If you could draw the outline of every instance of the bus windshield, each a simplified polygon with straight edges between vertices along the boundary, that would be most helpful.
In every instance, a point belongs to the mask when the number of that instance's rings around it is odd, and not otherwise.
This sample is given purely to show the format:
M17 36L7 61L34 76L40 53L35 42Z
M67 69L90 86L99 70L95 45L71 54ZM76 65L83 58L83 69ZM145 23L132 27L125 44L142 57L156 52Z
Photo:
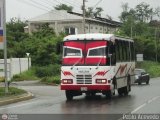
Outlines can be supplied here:
M65 43L64 41L63 54L63 59L62 64L65 65L98 65L96 64L102 65L106 65L107 57L108 52L107 41L66 41Z

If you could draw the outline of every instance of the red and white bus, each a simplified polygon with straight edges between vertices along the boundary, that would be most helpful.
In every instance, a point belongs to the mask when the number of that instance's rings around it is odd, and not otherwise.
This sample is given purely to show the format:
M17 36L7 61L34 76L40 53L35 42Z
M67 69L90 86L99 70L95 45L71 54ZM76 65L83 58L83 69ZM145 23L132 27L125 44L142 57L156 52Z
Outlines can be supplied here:
M107 97L111 98L110 97L115 94L115 90L117 90L119 95L127 95L130 90L131 92L131 85L134 81L134 71L135 67L134 52L134 41L130 39L126 38L118 37L112 34L81 34L77 35L70 35L64 38L63 45L63 54L61 72L61 90L65 90L67 100L72 100L74 96L82 95L82 93L86 93L86 95L94 95L97 93L101 93Z

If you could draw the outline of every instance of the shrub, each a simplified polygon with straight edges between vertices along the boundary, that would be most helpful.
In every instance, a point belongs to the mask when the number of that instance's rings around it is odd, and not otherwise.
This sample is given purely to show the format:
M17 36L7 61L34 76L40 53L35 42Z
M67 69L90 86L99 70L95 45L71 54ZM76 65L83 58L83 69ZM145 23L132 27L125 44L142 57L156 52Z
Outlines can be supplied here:
M57 76L47 77L42 78L41 81L41 82L49 84L60 84L60 76L58 74Z
M45 77L50 77L55 75L60 74L60 65L56 64L54 65L52 65L40 67L36 67L36 72L35 72L37 76L38 77L42 77L40 78Z

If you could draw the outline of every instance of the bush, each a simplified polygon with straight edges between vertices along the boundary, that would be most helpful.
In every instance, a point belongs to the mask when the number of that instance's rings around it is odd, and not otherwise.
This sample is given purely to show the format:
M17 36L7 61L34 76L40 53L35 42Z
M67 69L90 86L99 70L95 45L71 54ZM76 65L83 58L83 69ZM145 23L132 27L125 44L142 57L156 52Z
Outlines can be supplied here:
M44 77L49 77L54 76L58 74L60 74L60 65L56 64L54 65L52 65L40 67L36 67L36 73L35 71L36 76L41 78Z
M155 77L160 77L160 63L158 63L151 61L145 61L143 62L138 62L136 65L137 68L141 68L146 70L150 75L152 78Z
M60 84L60 76L58 74L57 76L47 77L42 78L41 81L42 83L53 84Z

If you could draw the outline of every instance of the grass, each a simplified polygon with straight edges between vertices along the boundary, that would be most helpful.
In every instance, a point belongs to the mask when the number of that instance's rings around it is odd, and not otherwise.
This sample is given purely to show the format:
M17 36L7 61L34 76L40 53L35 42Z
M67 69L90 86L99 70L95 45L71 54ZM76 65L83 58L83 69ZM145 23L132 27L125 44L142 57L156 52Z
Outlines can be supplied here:
M11 96L20 95L26 93L26 91L24 91L24 90L13 87L9 87L9 93L7 94L5 94L5 87L0 87L0 97L7 97Z
M47 84L60 84L60 75L56 75L56 76L45 77L41 79L41 82Z
M160 77L160 63L155 62L151 61L145 61L143 62L138 62L136 65L137 68L142 68L146 70L148 72L152 78L156 77Z
M53 64L55 65L41 66L37 66L33 67L30 69L29 70L17 75L14 75L11 81L17 81L32 80L41 80L42 83L49 84L59 84L60 82L60 65L58 64Z
M30 68L28 71L23 72L20 74L14 75L11 81L18 81L31 80L38 80L39 79L35 74L35 67Z

